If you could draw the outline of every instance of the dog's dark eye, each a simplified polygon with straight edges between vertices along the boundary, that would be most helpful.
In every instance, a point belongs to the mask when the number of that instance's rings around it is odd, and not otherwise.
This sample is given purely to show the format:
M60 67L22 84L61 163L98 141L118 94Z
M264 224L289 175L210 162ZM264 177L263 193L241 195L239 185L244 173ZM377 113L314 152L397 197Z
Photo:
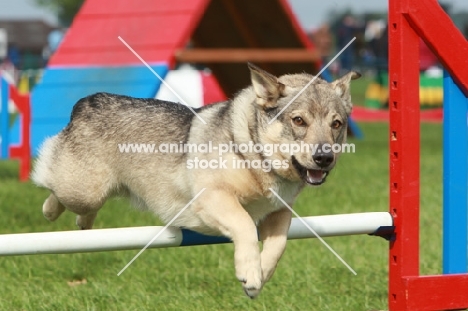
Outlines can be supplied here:
M341 127L342 123L342 122L338 120L334 120L336 121L333 121L332 126L332 128L337 129Z
M304 120L300 117L294 117L293 120L294 124L298 126L306 126L306 124Z

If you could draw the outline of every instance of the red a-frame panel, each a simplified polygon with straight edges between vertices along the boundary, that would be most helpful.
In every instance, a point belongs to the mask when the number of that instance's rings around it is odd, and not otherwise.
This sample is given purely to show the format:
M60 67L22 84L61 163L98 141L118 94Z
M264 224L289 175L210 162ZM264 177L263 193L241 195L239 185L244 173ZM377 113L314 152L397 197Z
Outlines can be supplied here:
M420 36L439 58L441 62L454 78L464 93L468 95L468 43L446 14L435 0L389 0L389 23L390 69L389 73L390 99L390 211L394 219L396 239L390 244L389 267L389 310L451 310L468 308L468 274L425 276L419 276L419 168L420 149L419 92L419 38Z

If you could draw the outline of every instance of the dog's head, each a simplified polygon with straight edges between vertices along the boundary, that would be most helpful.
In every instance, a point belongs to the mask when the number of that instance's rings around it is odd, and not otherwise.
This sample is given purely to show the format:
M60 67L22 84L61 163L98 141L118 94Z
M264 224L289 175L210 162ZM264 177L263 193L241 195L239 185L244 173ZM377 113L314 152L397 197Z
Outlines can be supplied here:
M311 83L313 76L306 74L295 74L276 77L265 71L249 63L253 89L256 96L256 117L258 125L258 139L261 144L279 145L283 147L278 148L273 154L265 156L273 160L288 160L289 166L273 170L279 175L290 180L301 180L312 185L319 185L324 182L328 174L333 168L340 153L339 146L346 142L348 119L352 109L350 90L350 81L360 77L359 73L351 72L337 80L330 83L318 78ZM286 145L290 145L289 149L283 146ZM296 150L299 145L301 150Z

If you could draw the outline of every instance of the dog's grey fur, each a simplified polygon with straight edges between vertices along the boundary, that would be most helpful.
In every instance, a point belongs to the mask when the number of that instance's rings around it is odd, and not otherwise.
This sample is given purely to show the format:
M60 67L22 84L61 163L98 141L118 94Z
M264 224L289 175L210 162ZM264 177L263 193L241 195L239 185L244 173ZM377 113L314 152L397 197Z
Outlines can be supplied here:
M352 72L330 84L318 78L270 124L267 123L314 77L307 74L284 75L278 78L250 64L252 86L243 90L232 100L204 107L195 111L208 123L203 124L186 106L152 99L140 99L104 93L95 94L79 100L73 109L70 122L62 132L44 142L32 177L37 185L50 189L51 193L43 205L44 216L53 222L66 209L77 214L77 225L83 229L91 229L98 211L110 196L127 196L136 204L152 211L167 223L202 189L207 188L172 224L203 233L228 236L234 242L236 276L241 282L247 295L252 298L256 297L265 283L270 279L285 248L292 213L268 189L273 188L291 207L296 196L306 183L317 185L324 182L327 174L335 165L338 154L319 154L319 159L308 152L301 152L292 156L288 153L280 152L270 155L235 152L224 154L222 158L229 159L227 169L188 169L186 164L189 159L218 159L218 153L119 153L118 144L127 143L188 143L197 144L211 142L215 145L231 141L235 143L288 144L303 141L309 144L342 143L346 140L347 121L352 109L349 87L351 79L358 78L359 74ZM243 160L286 160L290 165L266 172L261 169L237 169L229 165L232 158ZM257 242L257 228L264 246L260 253ZM324 164L322 158L329 160Z

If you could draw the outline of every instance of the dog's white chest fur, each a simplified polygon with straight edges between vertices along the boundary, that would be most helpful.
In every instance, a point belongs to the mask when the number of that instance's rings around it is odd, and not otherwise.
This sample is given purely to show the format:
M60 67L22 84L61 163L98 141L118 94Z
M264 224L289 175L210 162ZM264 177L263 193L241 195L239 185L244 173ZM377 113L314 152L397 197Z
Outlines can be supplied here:
M290 207L291 207L297 195L303 186L299 183L291 182L281 183L271 187L272 191L268 191L265 196L254 200L243 205L246 210L250 215L256 224L269 214L273 212L284 208L288 208L285 203Z

